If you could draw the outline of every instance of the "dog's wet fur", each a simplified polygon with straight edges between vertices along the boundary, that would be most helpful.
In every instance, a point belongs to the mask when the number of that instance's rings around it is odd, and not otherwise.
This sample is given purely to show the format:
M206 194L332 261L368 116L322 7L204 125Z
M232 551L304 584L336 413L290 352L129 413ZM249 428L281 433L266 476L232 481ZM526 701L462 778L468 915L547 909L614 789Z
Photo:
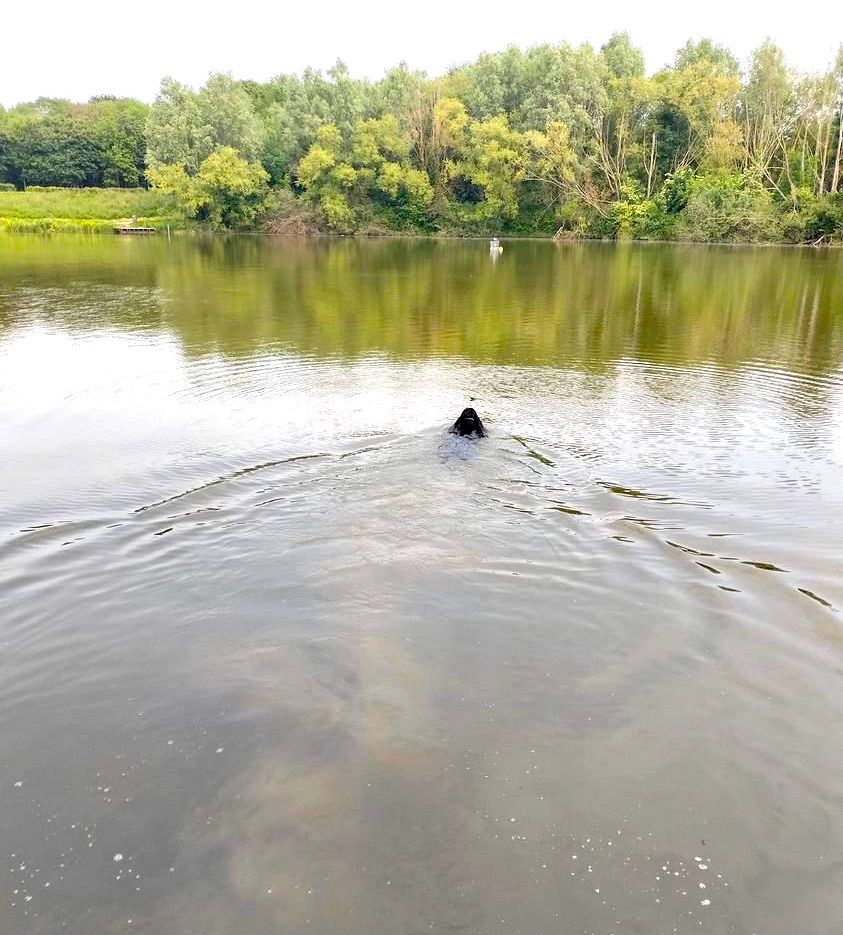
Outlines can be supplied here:
M480 418L474 408L469 407L464 409L451 428L450 433L462 436L469 436L486 437L486 431Z

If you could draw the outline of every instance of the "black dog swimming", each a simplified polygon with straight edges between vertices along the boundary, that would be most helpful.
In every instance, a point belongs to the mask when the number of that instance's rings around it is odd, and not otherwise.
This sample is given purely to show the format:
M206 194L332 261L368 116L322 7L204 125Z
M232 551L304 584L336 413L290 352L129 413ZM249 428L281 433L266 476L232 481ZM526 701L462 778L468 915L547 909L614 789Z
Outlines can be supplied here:
M480 418L474 409L470 407L463 410L449 431L453 434L461 436L469 436L486 437L486 431Z

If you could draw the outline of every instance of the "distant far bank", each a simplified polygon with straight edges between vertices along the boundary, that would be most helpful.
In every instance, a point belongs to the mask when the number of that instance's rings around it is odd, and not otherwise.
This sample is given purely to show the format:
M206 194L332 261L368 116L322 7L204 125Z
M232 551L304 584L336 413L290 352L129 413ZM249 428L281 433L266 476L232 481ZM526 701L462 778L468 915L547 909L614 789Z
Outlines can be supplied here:
M705 39L685 43L668 66L647 75L643 55L626 33L615 33L601 48L564 43L489 53L434 78L400 64L375 82L354 77L341 61L325 73L282 74L266 82L236 80L228 73L213 74L197 89L164 77L154 104L102 95L81 103L46 97L0 112L0 228L8 230L107 230L111 221L136 219L142 225L284 234L527 235L578 239L823 244L843 238L843 49L811 75L795 73L773 41L761 42L745 70L728 48Z

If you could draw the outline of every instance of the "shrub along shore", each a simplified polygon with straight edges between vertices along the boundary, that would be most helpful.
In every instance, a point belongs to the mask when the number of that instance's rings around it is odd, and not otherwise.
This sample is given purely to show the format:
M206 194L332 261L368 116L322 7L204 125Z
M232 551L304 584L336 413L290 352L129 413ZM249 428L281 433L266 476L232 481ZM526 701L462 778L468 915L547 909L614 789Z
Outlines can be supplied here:
M310 70L260 83L216 73L197 91L166 77L154 104L103 96L82 104L47 98L0 111L0 231L108 230L132 219L140 226L203 229L259 230L274 233L516 235L723 242L826 243L843 241L843 46L825 72L797 76L771 41L758 46L744 74L729 50L708 40L686 43L669 66L647 76L642 55L626 34L615 34L603 47L552 45L490 53L434 79L400 64L375 83L353 78L340 62L326 74Z
M186 216L174 199L148 189L71 189L36 188L21 192L0 191L0 233L76 233L109 234L118 226L150 227L158 231L201 233L224 229ZM668 237L663 236L598 238L547 229L513 231L504 227L469 230L394 228L369 223L345 234L354 236L473 237L504 233L513 238L609 239L668 240L709 243L806 243L804 238L787 240L780 236L771 239L764 236L719 238L687 235ZM279 236L343 236L323 222L312 208L300 200L290 200L282 212L272 212L263 224L249 228L238 228L241 232L260 233ZM831 218L830 227L837 225L836 232L819 238L819 245L843 245L839 216Z

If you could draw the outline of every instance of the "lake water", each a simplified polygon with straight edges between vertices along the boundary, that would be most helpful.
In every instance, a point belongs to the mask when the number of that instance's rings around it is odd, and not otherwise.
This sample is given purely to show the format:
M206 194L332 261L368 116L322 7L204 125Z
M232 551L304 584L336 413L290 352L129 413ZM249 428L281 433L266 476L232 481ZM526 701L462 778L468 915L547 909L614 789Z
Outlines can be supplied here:
M511 242L494 258L484 242L202 240L19 237L0 240L0 929L9 935L231 935L592 935L840 935L843 925L843 259L839 250ZM490 431L484 441L457 440L445 430L471 398Z

